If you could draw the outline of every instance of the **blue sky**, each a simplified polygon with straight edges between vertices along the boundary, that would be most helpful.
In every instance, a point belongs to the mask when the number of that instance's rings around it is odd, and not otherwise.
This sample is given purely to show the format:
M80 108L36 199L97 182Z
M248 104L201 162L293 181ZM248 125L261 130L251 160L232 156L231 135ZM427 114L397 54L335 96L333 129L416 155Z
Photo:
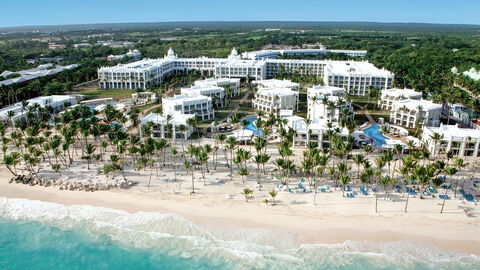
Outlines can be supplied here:
M102 23L139 22L198 21L347 21L407 22L480 24L480 0L327 0L239 0L233 1L225 0L76 0L1 0L0 11L0 27L27 25L38 25Z

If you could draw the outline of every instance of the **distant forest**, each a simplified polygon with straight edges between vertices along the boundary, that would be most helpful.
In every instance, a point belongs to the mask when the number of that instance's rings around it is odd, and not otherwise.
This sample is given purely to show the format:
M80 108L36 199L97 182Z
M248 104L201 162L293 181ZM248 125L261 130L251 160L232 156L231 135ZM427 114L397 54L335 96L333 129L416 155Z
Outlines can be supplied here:
M366 59L379 67L383 67L395 73L395 86L414 88L423 92L425 96L431 95L436 102L460 102L480 112L480 100L474 97L480 95L480 83L464 77L453 74L450 70L455 66L461 72L473 67L480 71L480 26L470 25L402 24L369 23L285 22L179 22L177 23L150 23L22 27L10 28L0 28L0 73L6 70L15 71L35 66L39 63L29 64L26 60L44 57L62 57L66 63L80 63L81 67L64 75L1 89L0 100L3 105L28 97L49 93L63 92L75 84L96 78L96 70L99 66L115 64L105 61L107 55L124 53L133 48L113 48L99 45L86 48L74 48L72 44L84 42L94 44L100 40L130 41L135 43L134 48L140 50L144 57L154 58L162 57L171 46L179 56L186 57L202 56L226 57L234 46L240 52L285 46L293 46L300 47L319 43L331 49L355 49L368 51ZM52 42L65 45L64 49L48 50L48 38ZM453 86L455 81L474 95ZM346 57L341 55L320 56L342 59Z

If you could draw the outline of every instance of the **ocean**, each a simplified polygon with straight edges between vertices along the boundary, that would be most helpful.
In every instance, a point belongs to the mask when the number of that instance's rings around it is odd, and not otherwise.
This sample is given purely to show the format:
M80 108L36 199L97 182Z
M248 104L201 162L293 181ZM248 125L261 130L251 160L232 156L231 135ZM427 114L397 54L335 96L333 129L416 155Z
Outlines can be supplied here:
M57 204L21 199L8 199L0 197L0 269L386 269L410 269L414 270L427 269L480 269L480 257L438 248L425 243L401 241L381 243L348 241L342 244L300 244L293 235L265 230L242 230L223 228L218 233L198 226L179 215L143 212L132 214L117 210L86 206L65 206Z

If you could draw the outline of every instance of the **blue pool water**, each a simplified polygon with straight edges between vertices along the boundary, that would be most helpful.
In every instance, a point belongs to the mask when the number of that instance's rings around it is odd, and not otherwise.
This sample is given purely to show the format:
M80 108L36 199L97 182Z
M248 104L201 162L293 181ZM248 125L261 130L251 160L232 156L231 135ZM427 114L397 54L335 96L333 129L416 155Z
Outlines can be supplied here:
M264 135L263 130L258 130L254 122L258 119L255 117L252 118L248 118L244 120L247 120L250 124L244 127L244 129L253 131L254 135L258 137L262 137L263 139Z
M387 142L385 140L389 138L385 136L380 132L380 125L371 125L371 126L363 130L363 132L375 141L375 146L380 147Z
M402 241L398 242L363 242L348 241L343 244L299 244L295 235L283 232L278 232L262 229L222 228L219 224L207 230L194 224L179 215L141 212L133 214L117 210L84 206L65 206L57 204L19 199L7 199L0 197L0 269L191 269L326 269L419 270L440 269L449 270L480 269L480 257L442 249L422 243Z

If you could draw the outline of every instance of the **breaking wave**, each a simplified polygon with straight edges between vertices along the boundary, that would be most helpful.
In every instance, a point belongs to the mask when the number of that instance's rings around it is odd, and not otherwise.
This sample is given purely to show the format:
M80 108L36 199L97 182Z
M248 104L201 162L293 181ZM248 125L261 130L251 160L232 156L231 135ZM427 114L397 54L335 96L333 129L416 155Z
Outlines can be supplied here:
M480 257L443 249L425 243L406 241L385 242L347 241L342 244L302 244L294 234L262 229L249 229L221 226L200 227L177 214L166 214L151 212L142 212L131 214L123 211L84 205L65 206L59 204L21 199L9 199L0 197L0 218L18 223L38 222L47 226L56 228L64 232L78 231L87 235L93 243L108 242L118 246L164 256L178 260L187 260L196 265L208 265L204 268L233 269L440 269L480 269Z

